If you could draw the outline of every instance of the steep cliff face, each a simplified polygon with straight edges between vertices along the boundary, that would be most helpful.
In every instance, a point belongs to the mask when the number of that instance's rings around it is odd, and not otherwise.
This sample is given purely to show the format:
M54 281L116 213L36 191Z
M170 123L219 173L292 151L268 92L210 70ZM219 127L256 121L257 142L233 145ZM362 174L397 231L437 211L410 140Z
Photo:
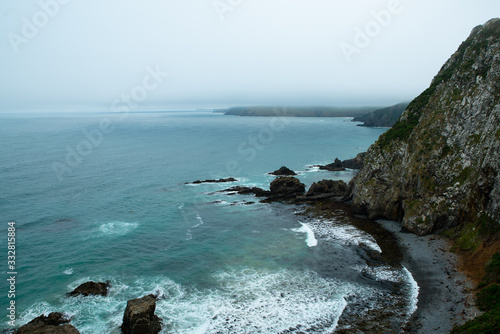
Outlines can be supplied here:
M487 219L500 224L500 19L492 19L485 24L474 28L470 36L440 70L428 89L411 102L396 124L382 136L367 152L364 166L350 184L350 191L353 197L353 207L356 212L367 214L372 218L385 218L402 221L404 227L420 236L444 228L452 227L461 223Z

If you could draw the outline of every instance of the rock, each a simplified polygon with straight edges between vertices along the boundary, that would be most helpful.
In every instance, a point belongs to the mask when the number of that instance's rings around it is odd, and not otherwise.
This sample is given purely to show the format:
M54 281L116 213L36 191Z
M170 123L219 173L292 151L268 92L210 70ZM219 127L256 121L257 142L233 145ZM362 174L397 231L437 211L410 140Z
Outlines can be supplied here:
M323 180L318 182L313 183L309 189L306 195L308 197L317 196L326 194L330 194L333 196L344 196L348 187L344 181Z
M298 179L294 177L286 176L284 177L279 177L272 181L270 185L271 195L294 195L301 194L305 192L305 185Z
M286 176L297 175L294 171L284 166L281 167L281 168L269 174L273 175L282 176Z
M337 158L336 158L334 163L329 164L324 166L320 165L319 168L323 170L336 171L344 171L345 169L342 164L342 161Z
M18 329L14 331L14 334L80 334L80 332L73 326L69 324L70 320L66 319L62 313L54 312L49 314L49 316L42 315L34 319L27 324L23 325Z
M401 221L403 228L419 235L423 235L465 224L480 225L482 221L500 225L500 19L493 19L474 29L469 37L443 66L430 85L423 93L411 102L395 125L381 136L367 151L363 167L348 185L354 212L367 215L371 218L384 218Z
M148 295L141 298L133 299L128 301L124 314L123 321L121 328L124 334L157 334L161 329L161 319L154 314L156 306L156 300L154 295Z
M69 296L74 296L81 295L86 296L97 295L106 296L108 292L108 288L111 287L110 283L109 281L105 283L101 282L96 282L91 281L84 283L79 286L71 292L67 294L71 295Z
M239 194L253 194L257 197L265 197L271 195L271 192L262 189L257 187L251 187L253 188L241 186L236 186L221 191L224 192L236 192Z
M365 152L361 153L359 153L355 158L342 161L340 159L336 158L334 163L322 166L322 165L316 166L323 170L336 171L344 171L347 169L345 168L354 169L358 169L362 168L363 164L363 158L365 154Z
M342 161L342 167L352 169L361 169L363 166L363 159L366 153L364 151L363 153L359 153L355 158Z
M233 182L238 181L238 180L232 177L228 178L214 179L205 180L201 181L202 180L197 180L191 183L192 184L212 183L218 183ZM191 184L187 182L186 182L186 184Z

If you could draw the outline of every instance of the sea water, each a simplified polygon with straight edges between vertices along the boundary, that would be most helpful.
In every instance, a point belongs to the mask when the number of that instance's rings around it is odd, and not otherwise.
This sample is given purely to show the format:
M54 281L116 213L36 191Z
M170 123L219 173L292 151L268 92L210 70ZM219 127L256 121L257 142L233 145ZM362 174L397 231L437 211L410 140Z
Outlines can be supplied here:
M348 159L367 149L385 129L358 127L350 118L302 118L238 117L200 111L116 114L106 113L27 114L5 113L0 115L0 221L3 231L0 246L7 255L7 223L16 222L16 326L21 325L44 313L60 311L72 317L72 324L83 333L118 333L127 300L153 293L159 297L156 312L163 320L163 331L177 333L270 333L310 331L327 334L335 329L342 314L357 305L356 312L369 312L388 296L387 282L398 282L403 296L403 312L412 312L414 287L410 274L403 269L369 267L363 251L381 251L372 236L340 222L311 220L295 215L293 206L276 203L265 205L252 196L219 192L234 185L268 187L274 176L266 174L284 165L299 173L298 178L307 185L322 179L350 180L356 171L333 172L317 170L313 165L331 163L335 158ZM69 297L65 294L88 280L112 282L107 297ZM9 328L6 308L10 300L7 295L7 263L6 258L1 268L3 279L0 303L3 309L2 328ZM238 181L229 183L189 184L193 181L233 177Z

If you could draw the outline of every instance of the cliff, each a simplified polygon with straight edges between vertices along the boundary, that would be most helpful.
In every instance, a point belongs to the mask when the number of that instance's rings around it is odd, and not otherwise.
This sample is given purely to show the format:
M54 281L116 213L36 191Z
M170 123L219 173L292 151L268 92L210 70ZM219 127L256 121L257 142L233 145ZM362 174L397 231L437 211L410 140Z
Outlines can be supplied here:
M391 127L395 124L402 114L404 110L408 107L408 103L400 103L395 105L370 112L361 116L354 117L353 120L355 122L365 122L359 126L373 127Z
M488 222L498 226L500 218L500 19L493 19L474 29L469 37L443 66L427 90L411 102L395 125L385 133L367 151L364 166L349 185L354 212L366 214L371 218L385 218L401 221L404 228L419 235L423 235L469 222Z

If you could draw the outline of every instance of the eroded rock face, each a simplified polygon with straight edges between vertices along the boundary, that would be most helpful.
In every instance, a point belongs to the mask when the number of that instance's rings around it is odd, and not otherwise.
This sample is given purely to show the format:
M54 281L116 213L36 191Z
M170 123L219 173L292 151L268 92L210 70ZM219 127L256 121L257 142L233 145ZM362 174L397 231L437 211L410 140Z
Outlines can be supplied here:
M442 228L452 227L462 222L473 222L483 218L500 222L500 19L493 19L473 30L470 36L444 65L427 90L413 100L396 124L382 136L368 151L364 158L364 166L349 185L355 212L368 214L371 219L383 217L402 221L403 227L419 235L427 234Z
M34 319L29 323L24 325L15 331L14 330L14 334L80 334L80 332L73 326L69 324L69 320L65 318L63 314L56 312L52 312L48 316L42 315Z
M97 295L106 296L108 292L108 288L110 287L110 283L108 282L104 283L102 282L96 282L90 281L84 283L79 286L74 290L72 292L68 293L70 296L74 296L81 295L86 296Z
M301 194L305 192L305 184L301 183L299 179L292 177L286 176L288 177L279 177L272 181L270 185L270 190L273 195L292 195Z
M123 322L121 329L124 334L157 334L161 329L161 319L155 315L156 301L155 297L152 295L148 295L141 298L133 299L128 301L126 309L124 313Z

